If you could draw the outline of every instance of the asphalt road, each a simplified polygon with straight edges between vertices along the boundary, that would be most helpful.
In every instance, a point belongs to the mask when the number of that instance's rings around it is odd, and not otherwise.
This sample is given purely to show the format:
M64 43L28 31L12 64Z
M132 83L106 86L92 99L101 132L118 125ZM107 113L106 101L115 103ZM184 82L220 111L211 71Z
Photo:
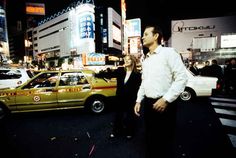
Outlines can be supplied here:
M142 117L138 119L138 127L137 132L134 138L130 140L120 137L113 140L107 139L112 127L111 123L114 112L111 108L103 114L99 115L90 114L85 112L82 110L46 112L42 112L23 114L12 114L9 118L0 121L0 157L3 158L85 158L144 158L144 145L145 147L143 121ZM235 151L216 114L209 102L209 98L201 98L189 103L184 103L180 102L179 104L176 128L176 158L199 158L206 157L229 158L235 158L236 156Z

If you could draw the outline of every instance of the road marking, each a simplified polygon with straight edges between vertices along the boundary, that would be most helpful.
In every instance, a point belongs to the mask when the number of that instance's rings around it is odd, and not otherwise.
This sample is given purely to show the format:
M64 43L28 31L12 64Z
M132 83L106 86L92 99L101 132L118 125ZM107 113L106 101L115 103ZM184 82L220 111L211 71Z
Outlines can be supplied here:
M234 116L236 116L236 111L232 110L228 110L224 109L214 108L216 113L229 115Z
M222 125L236 128L236 121L235 120L227 119L220 118L220 120L222 124Z
M234 148L236 148L236 135L228 134L229 137Z
M236 120L234 119L225 118L228 116L235 118L236 116L236 99L226 98L224 98L210 97L211 104L213 107L216 113L220 115L218 115L220 121L225 128L228 127L230 127L234 129L236 128ZM230 130L227 134L234 148L236 149L236 136L235 134L231 134L231 132Z
M215 102L211 102L212 105L215 106L229 107L236 107L236 104L234 103L229 103Z
M236 103L236 99L226 98L222 98L210 97L210 100L221 101L233 102Z

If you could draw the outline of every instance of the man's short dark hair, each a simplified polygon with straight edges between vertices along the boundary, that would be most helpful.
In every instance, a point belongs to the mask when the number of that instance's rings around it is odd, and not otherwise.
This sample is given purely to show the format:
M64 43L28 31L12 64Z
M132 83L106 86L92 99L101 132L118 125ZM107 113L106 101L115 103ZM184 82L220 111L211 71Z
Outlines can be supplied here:
M159 33L157 34L159 34L158 39L158 44L162 44L163 34L161 27L160 27L157 25L148 25L144 28L153 28L153 32L152 30L153 34Z

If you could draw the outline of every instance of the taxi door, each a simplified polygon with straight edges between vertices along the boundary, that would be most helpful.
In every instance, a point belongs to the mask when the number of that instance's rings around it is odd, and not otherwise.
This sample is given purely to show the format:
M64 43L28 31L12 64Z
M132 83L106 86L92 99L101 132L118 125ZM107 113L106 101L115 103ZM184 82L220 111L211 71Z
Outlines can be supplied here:
M84 103L87 97L90 93L91 91L91 87L84 75L80 72L65 72L61 74L61 75L58 88L58 103L61 109L62 108L73 108L73 107L77 108L81 106L82 108L84 105Z
M58 73L54 72L45 72L34 79L20 89L17 89L16 94L16 100L17 110L20 111L30 111L47 110L54 109L58 107L57 100L57 93L56 86L58 78Z

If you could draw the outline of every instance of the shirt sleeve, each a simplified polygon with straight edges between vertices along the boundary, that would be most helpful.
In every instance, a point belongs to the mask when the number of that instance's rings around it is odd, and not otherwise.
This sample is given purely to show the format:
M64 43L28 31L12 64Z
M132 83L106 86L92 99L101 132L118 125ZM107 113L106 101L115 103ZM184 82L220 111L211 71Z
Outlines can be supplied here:
M139 102L140 103L144 97L144 93L145 95L144 91L142 79L143 78L143 74L142 73L141 79L141 83L138 91L137 96L136 102Z
M167 92L163 97L166 101L170 102L170 103L177 99L179 95L183 92L187 83L188 79L186 71L186 68L182 60L180 55L176 50L172 48L169 53L167 61L169 66L170 66L170 70L172 75L173 81L171 85L171 86Z

